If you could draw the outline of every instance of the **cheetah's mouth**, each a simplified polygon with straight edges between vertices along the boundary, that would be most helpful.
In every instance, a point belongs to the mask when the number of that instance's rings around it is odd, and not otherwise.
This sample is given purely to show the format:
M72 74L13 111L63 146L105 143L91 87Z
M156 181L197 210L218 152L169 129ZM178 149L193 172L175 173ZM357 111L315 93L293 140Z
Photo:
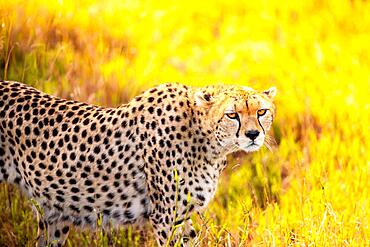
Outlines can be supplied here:
M241 149L246 152L253 152L258 150L261 146L257 143L255 141L251 141L251 142L244 146L245 145L241 146Z

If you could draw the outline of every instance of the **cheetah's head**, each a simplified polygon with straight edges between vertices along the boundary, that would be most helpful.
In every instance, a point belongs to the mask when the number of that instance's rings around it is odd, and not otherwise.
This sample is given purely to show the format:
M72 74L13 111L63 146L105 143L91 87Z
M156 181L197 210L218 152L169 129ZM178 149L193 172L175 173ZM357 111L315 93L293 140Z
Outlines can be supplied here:
M200 90L194 94L196 105L203 109L206 124L211 126L217 140L222 147L229 152L241 150L248 152L256 151L264 144L269 148L269 144L273 139L267 134L270 128L275 114L275 107L273 101L276 94L275 86L265 91L259 92L247 87L235 86L225 86L223 87L207 87Z

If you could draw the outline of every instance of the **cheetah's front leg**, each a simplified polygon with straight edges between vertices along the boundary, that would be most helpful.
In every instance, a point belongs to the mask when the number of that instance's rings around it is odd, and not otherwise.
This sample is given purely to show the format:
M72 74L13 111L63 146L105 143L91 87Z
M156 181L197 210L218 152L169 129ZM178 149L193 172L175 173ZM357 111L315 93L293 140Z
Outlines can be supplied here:
M56 247L60 247L63 246L64 243L68 236L70 229L70 225L66 222L54 222L56 223L49 224L47 229L48 231L48 246Z
M37 235L36 242L37 240L36 247L44 247L46 246L45 231L46 225L44 221L42 216L37 212L37 220L38 224Z
M196 237L196 233L193 227L191 219L173 221L172 217L168 217L168 214L165 218L157 217L161 215L153 213L150 218L159 247L160 246L190 246L191 241Z
M46 223L42 214L38 209L35 204L31 207L34 212L36 216L37 222L37 227L38 225L37 232L36 243L36 247L46 247L47 245L47 241L45 237L45 231L47 227L47 223Z
M183 221L184 222L177 221L175 226L174 224L172 228L172 232L173 233L174 233L174 241L175 245L178 244L181 246L193 246L193 244L195 240L197 235L192 223L192 221L189 217L188 219ZM175 229L178 229L177 232L173 232Z
M190 247L190 244L194 242L196 240L197 234L193 226L192 221L191 219L187 219L184 223L183 230L183 235L182 237L184 244L188 244Z

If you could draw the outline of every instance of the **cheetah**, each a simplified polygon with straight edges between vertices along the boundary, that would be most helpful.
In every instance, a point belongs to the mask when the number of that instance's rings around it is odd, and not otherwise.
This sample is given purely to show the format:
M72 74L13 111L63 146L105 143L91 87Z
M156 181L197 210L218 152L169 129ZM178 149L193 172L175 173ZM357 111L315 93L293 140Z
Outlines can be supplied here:
M129 102L116 108L106 108L61 98L46 94L22 83L9 81L0 81L0 181L16 185L42 208L43 214L36 210L38 221L37 246L62 246L72 226L97 228L97 219L102 219L103 225L110 224L117 226L149 221L152 226L158 245L188 244L197 236L189 215L205 209L215 193L219 177L226 164L226 155L239 150L247 152L257 151L265 142L275 114L275 106L273 102L276 92L274 87L264 91L256 91L248 87L226 85L208 86L199 88L176 84L163 84L146 91Z

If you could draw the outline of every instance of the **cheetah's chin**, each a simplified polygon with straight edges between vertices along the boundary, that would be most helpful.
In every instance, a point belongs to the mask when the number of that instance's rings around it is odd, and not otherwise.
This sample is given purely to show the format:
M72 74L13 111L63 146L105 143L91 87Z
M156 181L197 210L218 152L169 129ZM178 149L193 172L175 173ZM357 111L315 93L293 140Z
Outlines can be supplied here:
M244 147L240 147L242 150L248 153L250 152L254 152L259 150L261 146L255 143L251 143L253 144L250 144Z

